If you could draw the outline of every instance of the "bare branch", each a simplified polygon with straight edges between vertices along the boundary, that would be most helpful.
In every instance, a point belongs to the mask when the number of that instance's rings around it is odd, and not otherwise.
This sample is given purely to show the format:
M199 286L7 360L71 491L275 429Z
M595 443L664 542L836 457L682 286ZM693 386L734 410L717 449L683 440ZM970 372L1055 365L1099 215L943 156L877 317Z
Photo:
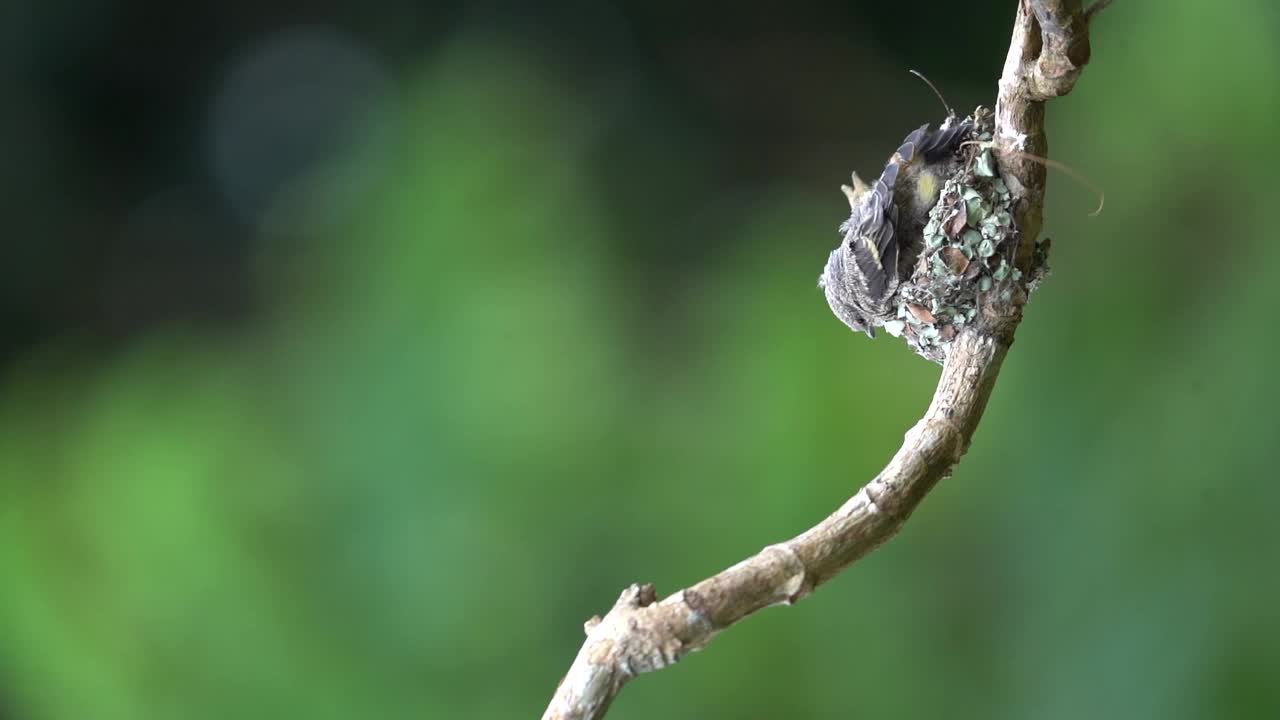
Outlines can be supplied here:
M928 413L907 433L905 443L883 471L827 519L794 539L767 547L753 557L656 603L652 586L630 586L604 619L588 622L588 637L543 719L600 718L623 684L638 674L660 669L705 646L717 632L767 606L794 603L894 534L936 482L950 472L977 425L1010 342L1013 323L1009 317L996 335L989 331L963 334L957 339Z
M664 668L706 645L719 631L770 605L791 605L894 535L937 482L948 475L967 448L978 425L1021 316L1022 297L986 307L981 321L963 330L952 345L931 404L922 419L906 433L904 443L885 468L833 514L795 538L769 547L729 568L659 601L651 585L633 585L624 591L607 616L587 621L587 638L542 718L548 720L602 718L624 683L639 674ZM1020 0L1009 52L1000 82L996 113L996 139L1002 177L1018 200L1015 220L1021 233L1020 261L1027 264L1041 224L1045 174L1042 166L1024 159L1027 153L1045 155L1043 101L1069 93L1089 55L1088 25L1079 0Z
M1029 156L1048 157L1048 145L1044 130L1044 101L1069 93L1091 53L1087 23L1080 0L1020 0L1008 52L1000 81L995 113L995 138L1002 178L1020 200L1016 221L1021 234L1016 263L1024 271L1029 269L1034 246L1042 225L1043 196L1046 183L1046 167Z

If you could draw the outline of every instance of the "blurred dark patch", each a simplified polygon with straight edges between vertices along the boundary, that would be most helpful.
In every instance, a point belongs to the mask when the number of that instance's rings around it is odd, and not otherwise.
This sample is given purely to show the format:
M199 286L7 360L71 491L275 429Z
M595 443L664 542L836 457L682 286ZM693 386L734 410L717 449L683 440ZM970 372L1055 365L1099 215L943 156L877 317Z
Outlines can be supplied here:
M723 231L750 200L751 188L770 183L833 186L855 162L865 163L891 145L903 121L939 115L923 87L911 108L883 102L885 75L911 83L906 67L923 67L964 107L996 62L1009 11L1002 2L967 11L965 47L993 55L960 65L949 58L950 23L917 23L920 6L835 3L736 5L731 9L646 2L529 4L500 0L480 3L227 3L204 7L155 2L93 3L79 7L43 4L26 6L9 27L10 68L18 68L3 90L7 112L0 139L11 162L0 173L0 190L13 201L3 265L7 271L0 297L0 363L6 364L27 349L66 332L119 344L147 329L173 322L238 324L251 316L256 304L247 271L256 240L253 226L235 219L225 197L210 187L206 134L211 101L241 52L273 33L297 26L327 27L361 42L397 70L428 56L461 27L490 29L538 53L585 102L584 111L608 117L607 130L594 150L613 219L642 286L665 298L735 238ZM668 218L668 233L624 232L655 212ZM903 67L885 70L886 54Z

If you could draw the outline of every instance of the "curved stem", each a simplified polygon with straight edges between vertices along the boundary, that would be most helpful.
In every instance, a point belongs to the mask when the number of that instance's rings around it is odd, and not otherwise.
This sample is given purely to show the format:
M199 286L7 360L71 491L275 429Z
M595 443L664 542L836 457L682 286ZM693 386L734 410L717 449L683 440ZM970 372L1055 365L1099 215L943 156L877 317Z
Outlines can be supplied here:
M923 417L906 434L903 444L884 469L831 515L795 538L769 546L735 565L659 601L652 585L631 585L604 618L592 618L586 625L586 640L543 715L544 720L601 719L624 684L636 675L661 669L706 645L718 632L767 606L792 604L897 533L928 492L954 469L976 430L1021 317L1022 294L1007 303L984 308L981 321L963 330L953 343L931 403ZM1018 199L1015 221L1021 232L1019 258L1028 264L1040 226L1045 180L1044 167L1021 157L1025 153L1046 154L1043 101L1069 92L1089 54L1087 19L1079 0L1020 0L996 107L996 148L1002 177Z

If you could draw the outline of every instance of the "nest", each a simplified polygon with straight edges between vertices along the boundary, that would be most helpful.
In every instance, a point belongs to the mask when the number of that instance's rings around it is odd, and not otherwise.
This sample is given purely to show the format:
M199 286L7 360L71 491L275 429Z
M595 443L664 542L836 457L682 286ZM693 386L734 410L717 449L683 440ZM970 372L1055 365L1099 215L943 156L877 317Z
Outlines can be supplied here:
M1001 178L991 150L991 113L980 107L974 114L974 141L962 147L963 160L954 174L946 180L923 231L922 249L909 278L900 286L897 319L885 323L884 328L891 335L903 337L916 353L935 362L944 363L951 344L962 329L979 321L984 304L995 302L1023 302L1047 272L1048 240L1038 244L1028 278L1015 265L1019 234L1013 220L1014 197Z

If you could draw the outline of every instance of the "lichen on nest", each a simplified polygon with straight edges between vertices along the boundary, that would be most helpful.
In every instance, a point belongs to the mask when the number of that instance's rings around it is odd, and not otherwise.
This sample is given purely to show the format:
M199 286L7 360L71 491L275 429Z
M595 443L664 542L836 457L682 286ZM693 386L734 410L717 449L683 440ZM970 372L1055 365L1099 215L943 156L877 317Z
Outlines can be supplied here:
M1014 197L1000 176L991 150L992 124L990 111L979 107L974 114L973 139L962 147L963 163L946 182L923 230L922 250L911 275L900 288L897 319L886 322L883 329L895 336L901 336L917 354L939 363L945 362L950 345L963 328L978 321L984 304L996 301L1022 302L1047 272L1047 240L1037 247L1029 278L1014 265L1019 234L1013 222Z

